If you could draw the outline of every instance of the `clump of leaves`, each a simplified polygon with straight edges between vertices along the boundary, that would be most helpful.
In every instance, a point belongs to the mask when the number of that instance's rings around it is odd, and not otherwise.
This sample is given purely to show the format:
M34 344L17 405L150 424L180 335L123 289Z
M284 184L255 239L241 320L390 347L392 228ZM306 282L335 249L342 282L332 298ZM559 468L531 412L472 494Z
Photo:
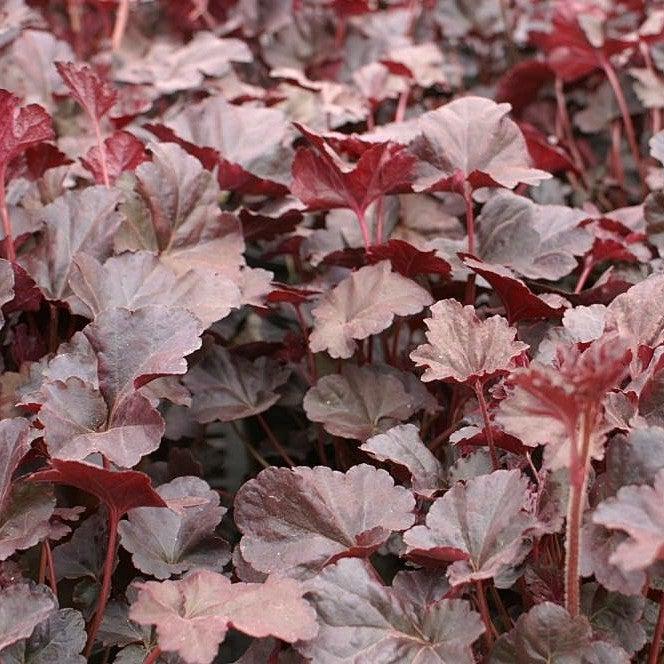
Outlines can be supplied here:
M240 1L9 1L0 8L0 491L0 662L245 664L434 662L659 664L664 654L664 42L662 3L584 0L264 3L257 10Z

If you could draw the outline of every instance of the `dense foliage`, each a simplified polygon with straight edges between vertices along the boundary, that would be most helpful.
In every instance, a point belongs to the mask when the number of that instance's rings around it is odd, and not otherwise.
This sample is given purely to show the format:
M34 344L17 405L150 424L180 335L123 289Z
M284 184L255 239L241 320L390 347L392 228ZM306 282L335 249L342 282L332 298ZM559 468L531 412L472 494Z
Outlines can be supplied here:
M0 3L0 559L0 663L332 663L662 664L664 649L664 2L645 0L5 0Z

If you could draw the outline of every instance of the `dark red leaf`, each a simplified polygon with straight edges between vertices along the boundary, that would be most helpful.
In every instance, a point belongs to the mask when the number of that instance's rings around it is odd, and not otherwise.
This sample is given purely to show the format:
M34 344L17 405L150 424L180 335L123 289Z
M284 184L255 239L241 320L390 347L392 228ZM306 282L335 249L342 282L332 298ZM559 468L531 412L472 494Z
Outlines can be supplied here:
M149 160L144 144L129 132L123 131L117 131L104 141L107 172L111 184L125 171L132 171L141 163ZM86 156L81 158L82 165L92 173L98 185L104 183L99 146L93 146L88 152Z
M73 486L98 498L118 518L133 508L142 507L167 507L166 502L153 490L149 477L143 473L131 470L119 471L108 470L88 463L52 459L48 468L33 473L29 479L36 482L51 482Z
M108 112L114 104L117 98L117 91L112 88L109 83L105 81L89 66L85 64L78 64L71 62L56 62L55 65L57 70L73 97L83 108L94 123L98 123Z

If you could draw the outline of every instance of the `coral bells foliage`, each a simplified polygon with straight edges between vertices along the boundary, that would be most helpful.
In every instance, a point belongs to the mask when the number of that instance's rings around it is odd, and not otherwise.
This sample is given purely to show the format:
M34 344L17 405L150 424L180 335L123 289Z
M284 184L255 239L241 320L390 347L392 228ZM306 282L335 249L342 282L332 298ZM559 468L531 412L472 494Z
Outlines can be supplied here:
M0 1L0 662L218 664L474 664L663 664L664 646L664 3L620 0L289 2L131 0Z

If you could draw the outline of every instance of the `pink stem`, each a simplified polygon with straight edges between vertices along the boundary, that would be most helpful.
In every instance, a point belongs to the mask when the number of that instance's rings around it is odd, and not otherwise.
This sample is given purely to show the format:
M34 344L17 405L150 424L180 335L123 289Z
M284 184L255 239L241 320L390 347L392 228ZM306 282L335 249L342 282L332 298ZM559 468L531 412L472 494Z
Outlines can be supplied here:
M144 660L143 664L155 664L163 652L159 646L155 646L148 654Z
M564 85L563 80L557 77L555 81L555 89L558 114L566 140L568 146L575 166L579 172L582 181L586 189L590 189L590 183L585 168L584 162L575 140L574 133L568 112L564 92Z
M371 240L370 236L366 222L364 210L360 211L356 210L356 214L360 227L366 251L369 252L371 245Z
M110 188L110 181L108 173L105 145L102 139L99 121L95 118L93 118L93 122L96 139L100 157L100 163L102 171L102 177L104 185L108 188Z
M45 555L46 563L48 570L50 582L50 586L56 598L58 597L57 580L52 552L49 540L47 539L42 542L42 550Z
M492 622L486 598L484 591L483 584L481 580L474 581L477 601L481 617L485 627L484 638L486 646L490 652L493 646L495 630Z
M580 534L582 525L590 458L590 442L592 434L593 409L588 405L583 414L577 439L572 441L572 450L570 468L570 491L568 501L565 548L565 608L574 619L580 612Z
M111 41L113 52L117 52L120 48L123 37L125 33L129 14L129 0L119 0L119 4L117 12Z
M410 92L410 85L411 84L407 83L407 87L401 94L399 98L394 118L394 122L402 122L405 118Z
M6 167L2 166L0 169L0 214L2 217L2 222L5 238L7 260L11 262L15 262L16 258L15 248L13 238L13 231L6 202L6 186L5 182L6 172Z
M584 266L582 271L580 275L575 288L574 293L577 294L581 292L591 272L594 265L594 262L591 256L587 256L584 262Z
M480 380L477 380L473 387L479 403L484 425L484 431L488 443L493 469L498 471L499 467L499 464L497 452L494 440L490 421L489 417L487 404L483 394L483 386Z
M603 57L602 66L613 91L622 116L628 141L637 170L641 173L642 171L641 157L634 127L629 109L617 75L612 65L608 59Z
M96 608L95 614L88 630L88 636L84 653L85 657L89 658L95 643L96 636L103 619L106 607L110 596L112 581L113 569L117 546L117 531L120 515L109 507L108 524L109 531L108 536L108 545L102 575L102 585Z
M468 254L475 255L476 246L475 239L475 224L473 203L472 196L472 187L468 181L464 181L463 186L463 194L465 203L466 215L466 223L468 243ZM465 304L474 304L475 300L475 273L470 273L467 278L465 296L464 300Z
M646 42L641 41L639 44L640 50L644 60L647 69L653 77L658 77L654 68L649 46ZM661 110L658 108L651 108L651 117L652 131L653 135L659 132L662 127L662 121Z

